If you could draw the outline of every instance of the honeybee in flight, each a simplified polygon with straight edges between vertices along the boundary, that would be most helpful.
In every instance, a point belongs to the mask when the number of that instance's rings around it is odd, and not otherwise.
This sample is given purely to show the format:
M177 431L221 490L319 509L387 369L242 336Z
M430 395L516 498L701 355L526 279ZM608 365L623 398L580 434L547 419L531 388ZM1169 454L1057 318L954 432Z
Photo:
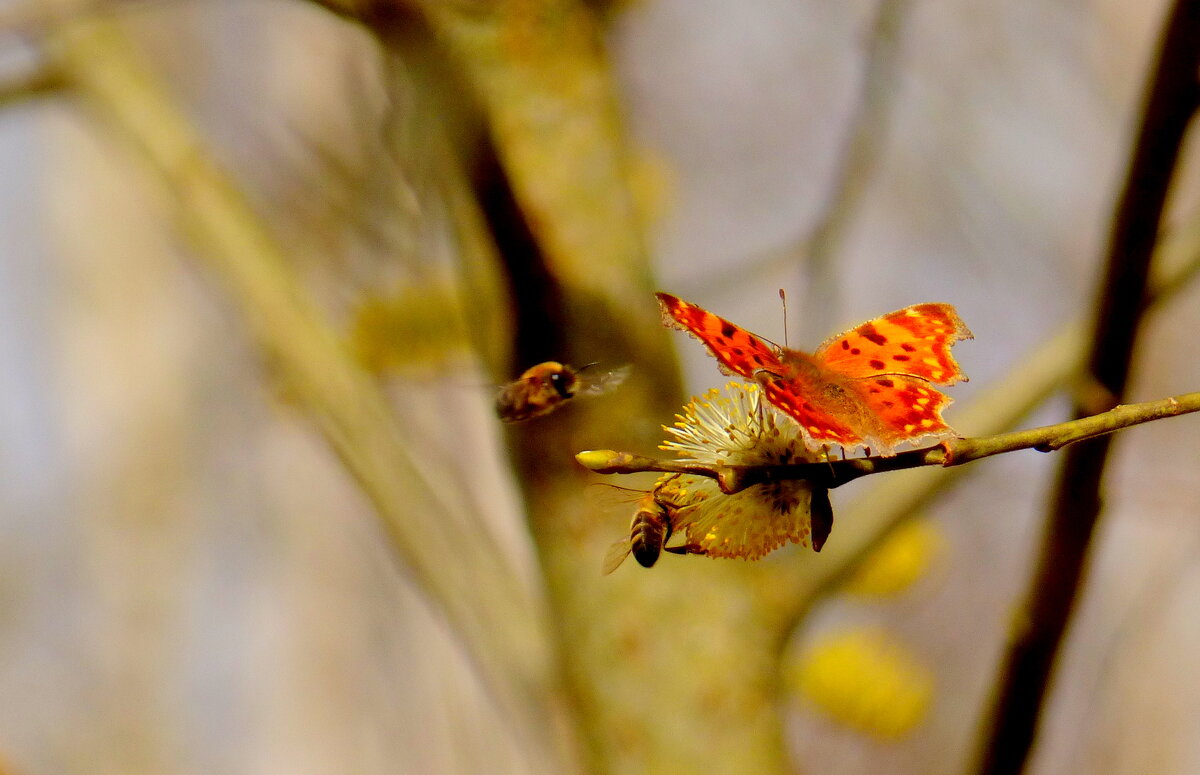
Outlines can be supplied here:
M686 505L684 491L671 485L679 474L673 474L659 480L654 487L639 498L632 518L629 536L612 544L606 553L602 565L602 574L611 574L631 553L641 566L648 568L654 565L663 551L678 554L704 554L700 547L690 544L671 546L666 545L678 527L681 511Z
M521 422L549 414L576 397L600 394L616 387L627 377L630 368L626 366L608 371L588 372L596 363L586 365L577 369L555 361L547 361L536 365L523 372L518 379L502 387L496 399L496 413L503 422Z

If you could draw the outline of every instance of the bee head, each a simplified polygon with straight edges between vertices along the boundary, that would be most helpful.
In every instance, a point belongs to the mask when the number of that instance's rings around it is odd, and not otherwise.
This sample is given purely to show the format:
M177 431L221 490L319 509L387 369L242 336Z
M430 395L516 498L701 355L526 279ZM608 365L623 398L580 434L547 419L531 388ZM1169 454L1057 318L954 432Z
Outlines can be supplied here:
M562 398L567 399L574 396L578 379L574 371L568 367L561 365L559 370L553 371L549 374L547 378L552 386Z

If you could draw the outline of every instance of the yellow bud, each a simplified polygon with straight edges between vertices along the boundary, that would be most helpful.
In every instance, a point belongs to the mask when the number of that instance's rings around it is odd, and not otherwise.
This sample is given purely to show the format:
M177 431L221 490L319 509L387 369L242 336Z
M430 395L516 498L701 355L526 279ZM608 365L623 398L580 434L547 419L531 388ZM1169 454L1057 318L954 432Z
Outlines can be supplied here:
M619 464L626 455L613 450L602 449L600 450L587 450L576 454L575 459L585 468L602 473L606 470Z
M815 643L785 673L789 688L805 697L825 713L847 726L883 739L891 740L901 737L923 721L928 712L934 689L933 673L900 643L879 629L858 628L826 636Z
M887 597L896 595L906 589L925 573L944 548L945 540L939 528L928 520L915 519L899 527L877 548L867 557L845 583L844 589L851 594L875 597Z

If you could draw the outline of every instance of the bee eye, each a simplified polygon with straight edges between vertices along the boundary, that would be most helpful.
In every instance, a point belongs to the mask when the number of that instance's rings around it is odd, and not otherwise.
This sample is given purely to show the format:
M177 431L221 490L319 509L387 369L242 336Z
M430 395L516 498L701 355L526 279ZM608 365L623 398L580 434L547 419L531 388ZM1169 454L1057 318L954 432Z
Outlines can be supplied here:
M549 383L563 399L574 397L574 381L571 375L567 372L555 372L549 375Z

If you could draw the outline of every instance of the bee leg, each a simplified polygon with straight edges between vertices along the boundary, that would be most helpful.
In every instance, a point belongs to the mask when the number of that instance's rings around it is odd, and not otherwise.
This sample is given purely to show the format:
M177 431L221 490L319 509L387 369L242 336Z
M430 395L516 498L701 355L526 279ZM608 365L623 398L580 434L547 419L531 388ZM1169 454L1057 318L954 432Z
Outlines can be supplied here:
M706 550L698 544L687 544L673 547L664 547L664 551L680 555L689 555L687 554L703 555L707 554Z

